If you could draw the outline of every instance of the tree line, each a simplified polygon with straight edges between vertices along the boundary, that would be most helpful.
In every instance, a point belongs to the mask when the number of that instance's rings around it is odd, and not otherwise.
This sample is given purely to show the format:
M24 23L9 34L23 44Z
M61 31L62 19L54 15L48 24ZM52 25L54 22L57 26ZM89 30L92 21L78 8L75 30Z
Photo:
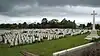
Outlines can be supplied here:
M74 21L66 20L66 18L65 18L61 21L59 23L59 20L55 19L50 20L50 22L47 18L43 18L41 21L41 23L32 23L28 24L27 22L21 23L16 24L18 23L9 24L11 23L4 24L0 24L0 28L3 29L26 29L39 28L71 28L75 29L76 27L75 19Z
M88 23L86 24L88 25L82 24L81 25L80 23L79 28L84 29L92 29L93 28L93 24L90 22ZM100 24L95 24L95 28L98 29L100 29Z
M26 29L39 28L70 28L74 29L78 28L83 29L92 29L92 23L90 22L91 23L87 23L87 25L83 24L80 24L78 27L76 24L74 19L74 21L66 20L66 18L64 18L64 19L60 21L56 19L48 20L47 18L43 18L40 23L32 23L28 24L27 22L21 23L16 24L18 23L9 24L11 23L4 24L0 24L0 28L3 29ZM95 27L96 29L100 29L100 24L96 24Z

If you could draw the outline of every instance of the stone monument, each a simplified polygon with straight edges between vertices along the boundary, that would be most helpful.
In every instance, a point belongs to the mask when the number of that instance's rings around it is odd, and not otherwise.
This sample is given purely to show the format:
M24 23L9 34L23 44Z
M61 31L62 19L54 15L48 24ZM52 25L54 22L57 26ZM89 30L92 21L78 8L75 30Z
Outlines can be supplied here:
M91 34L86 37L85 39L90 40L92 40L94 38L98 39L99 37L97 33L97 30L95 28L95 17L97 14L94 9L93 12L91 15L93 15L93 27L91 31Z

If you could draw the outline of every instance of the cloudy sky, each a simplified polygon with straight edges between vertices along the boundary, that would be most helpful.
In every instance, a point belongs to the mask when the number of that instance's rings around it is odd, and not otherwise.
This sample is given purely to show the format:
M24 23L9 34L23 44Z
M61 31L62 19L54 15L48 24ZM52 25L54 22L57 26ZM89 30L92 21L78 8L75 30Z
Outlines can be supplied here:
M76 20L76 22L77 24L82 23L92 22L92 18L91 14L94 9L98 14L96 17L96 23L99 23L100 21L100 0L0 0L0 23L17 23L26 21L28 23L37 22L41 22L41 19L44 17L48 18L48 20L54 19L58 19L60 21L64 18L68 19L66 20L72 20L70 21Z

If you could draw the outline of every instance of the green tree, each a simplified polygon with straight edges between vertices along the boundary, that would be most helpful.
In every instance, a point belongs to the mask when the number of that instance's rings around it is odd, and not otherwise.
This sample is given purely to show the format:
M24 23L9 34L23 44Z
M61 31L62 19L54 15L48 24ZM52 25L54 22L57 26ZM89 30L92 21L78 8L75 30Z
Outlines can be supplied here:
M50 21L48 22L52 24L53 22L53 24L57 24L58 22L58 20L57 19L53 19Z
M23 27L23 26L20 22L18 25L19 30L20 29L24 28Z
M18 25L15 23L11 24L12 25L8 28L13 29L18 29Z
M67 26L67 21L65 17L60 23L61 27L62 28L66 28Z
M75 29L76 27L75 19L73 22L73 27L71 27Z
M84 29L85 28L85 24L81 24L78 26L82 29Z
M59 23L57 19L53 19L51 20L50 20L48 24L50 25L50 28L58 28L58 23Z
M61 24L67 24L67 21L65 17L61 22Z
M47 18L43 18L41 24L42 24L46 25L48 22Z
M30 25L27 27L31 29L36 27L34 27L34 23L30 23L32 24L28 24Z
M96 29L100 29L100 25L98 24L95 25Z
M87 28L90 29L92 28L92 23L87 23Z
M23 28L26 28L24 29L28 28L28 25L25 21L23 24Z

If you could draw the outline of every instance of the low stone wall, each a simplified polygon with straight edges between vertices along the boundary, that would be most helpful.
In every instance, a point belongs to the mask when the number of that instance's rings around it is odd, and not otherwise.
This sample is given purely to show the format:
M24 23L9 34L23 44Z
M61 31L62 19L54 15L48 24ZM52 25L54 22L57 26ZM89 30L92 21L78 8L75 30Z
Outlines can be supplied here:
M83 51L86 49L87 49L94 46L95 43L93 42L91 43L90 43L79 46L65 50L53 53L53 56L81 56Z

